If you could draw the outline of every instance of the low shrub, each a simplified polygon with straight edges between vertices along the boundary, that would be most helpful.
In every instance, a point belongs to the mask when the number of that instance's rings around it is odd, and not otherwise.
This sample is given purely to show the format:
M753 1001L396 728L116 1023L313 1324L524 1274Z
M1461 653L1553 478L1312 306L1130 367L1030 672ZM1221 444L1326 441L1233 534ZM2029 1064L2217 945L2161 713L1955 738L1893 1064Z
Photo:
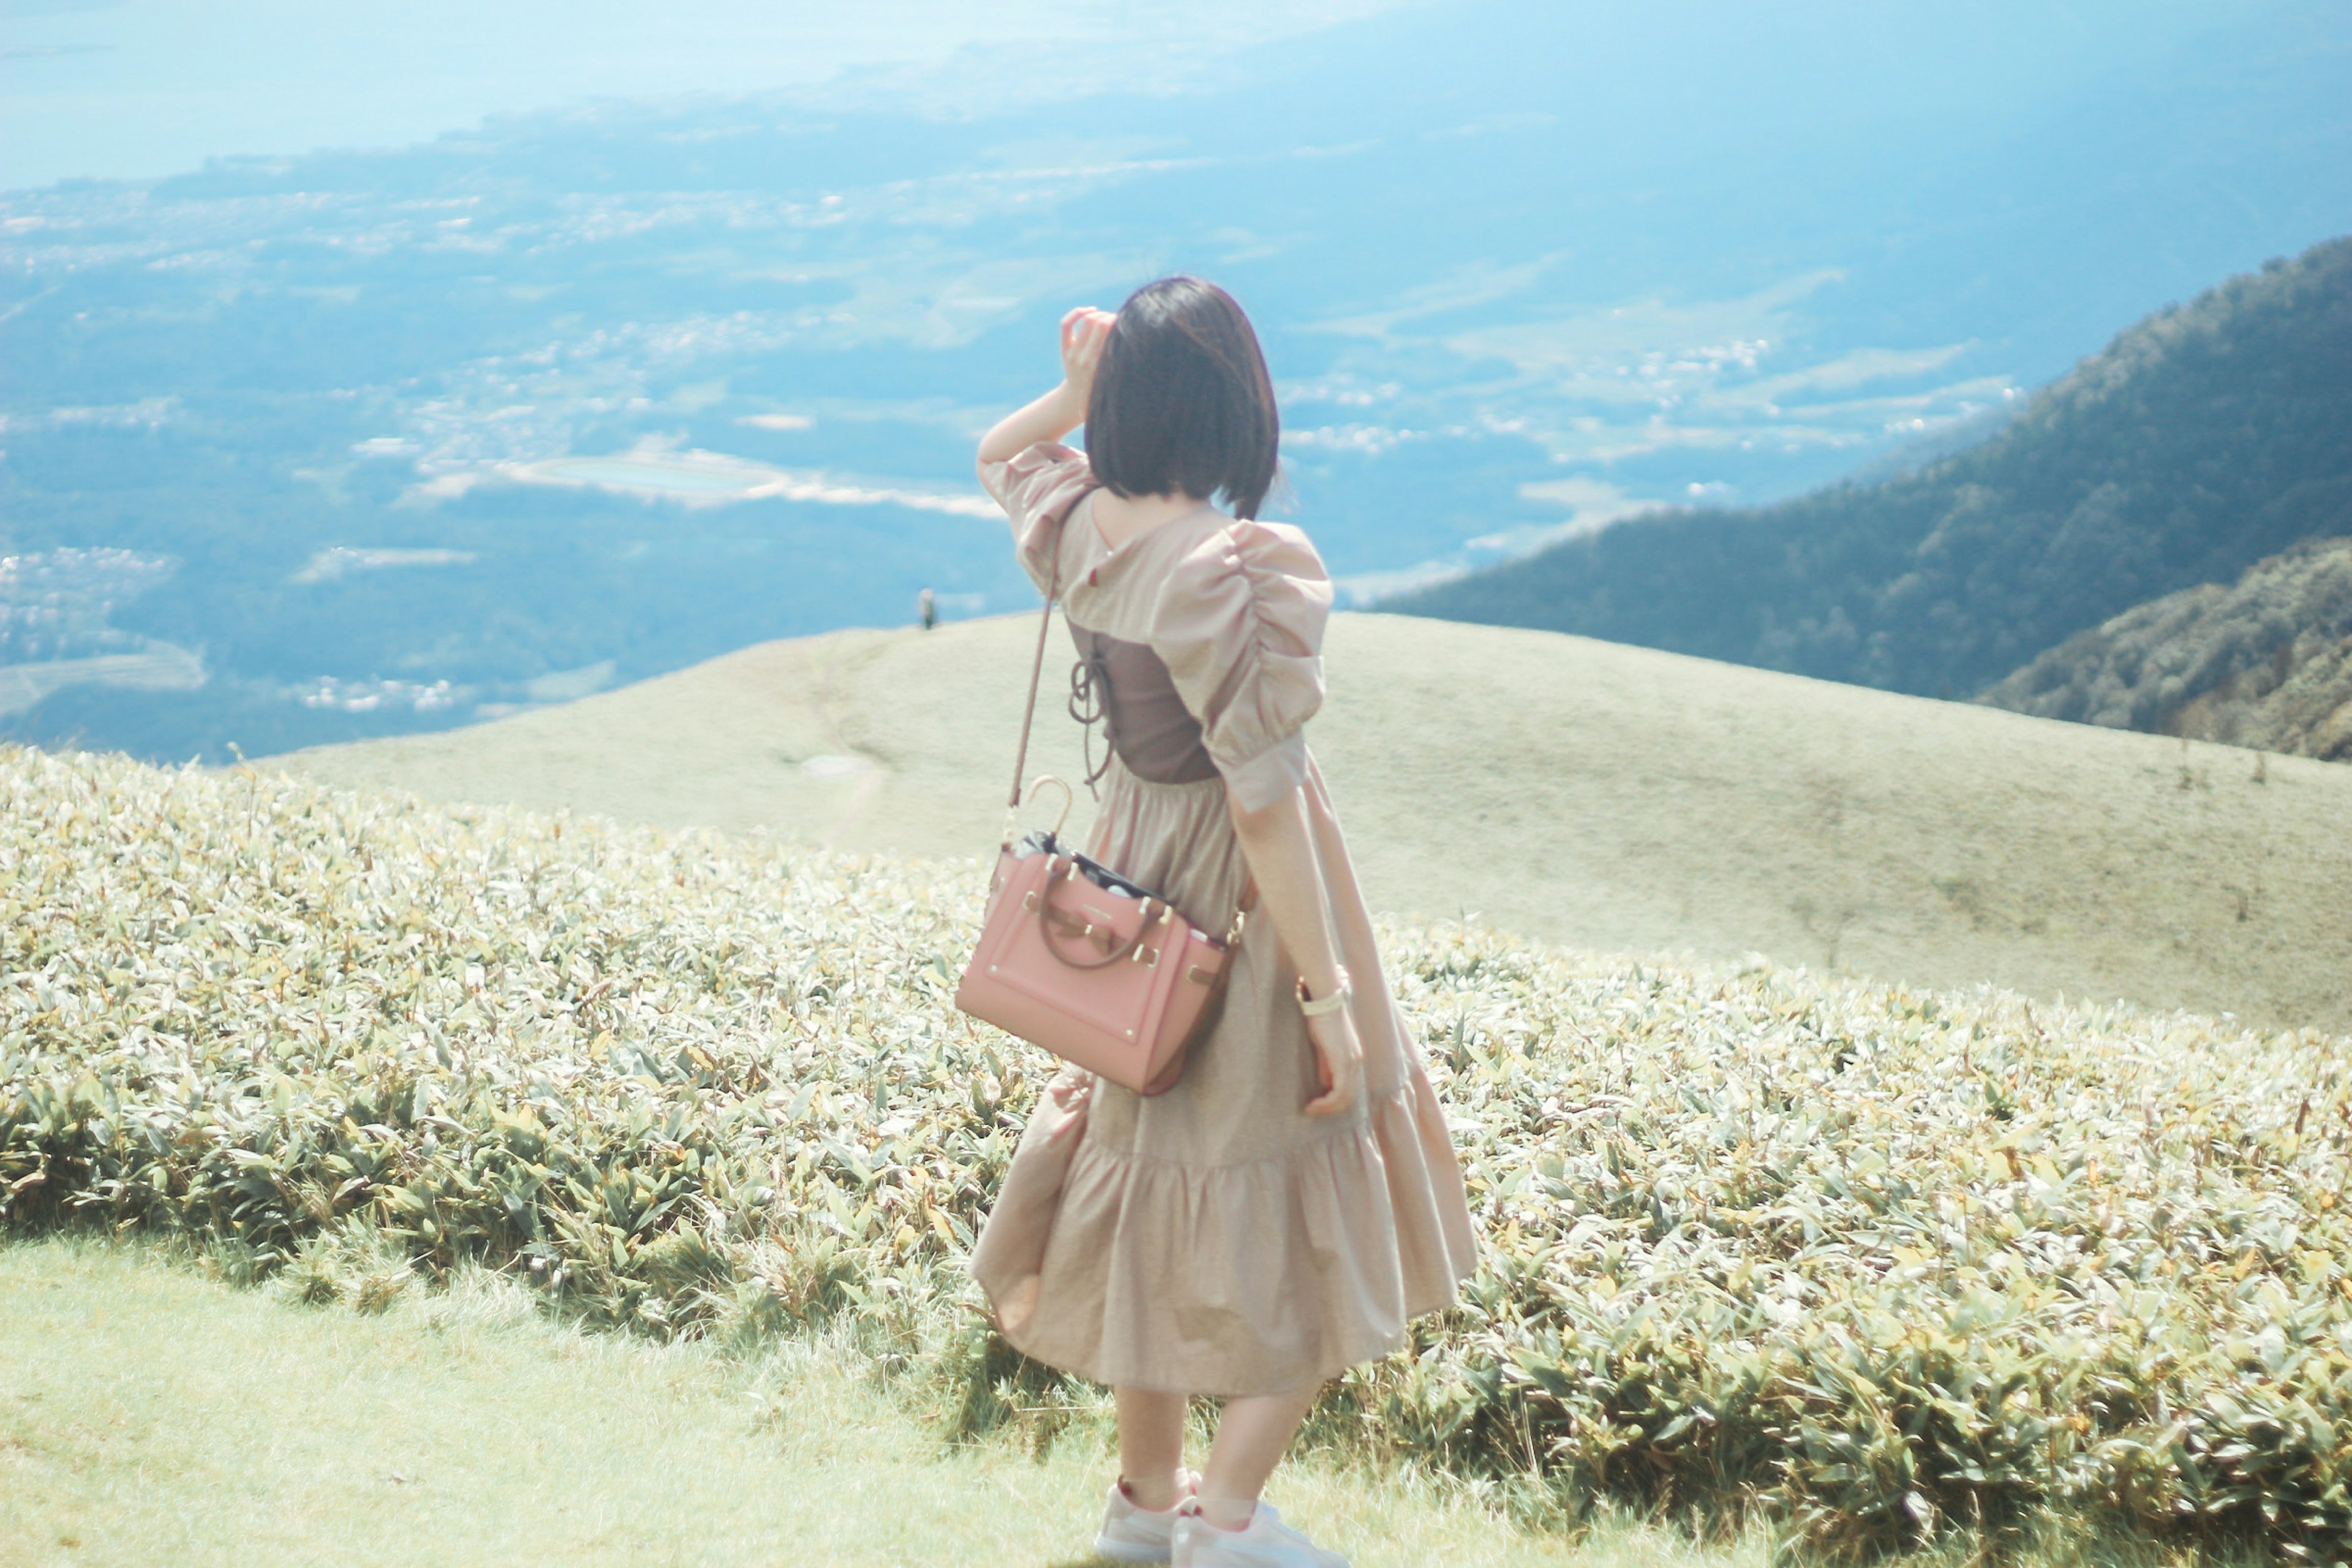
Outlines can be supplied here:
M2344 1561L2352 1526L2352 1248L2342 1201L2352 1120L2341 1039L2257 1034L2203 1019L1864 985L1757 964L1737 973L1591 960L1473 929L1389 931L1393 974L1452 1113L1487 1250L1462 1305L1332 1389L1317 1424L1391 1456L1505 1482L1570 1517L1603 1495L1727 1519L1760 1508L1816 1547L1860 1551L1921 1542L1957 1523L1997 1532L2063 1510L2147 1536L2242 1537L2311 1561ZM881 1364L930 1385L964 1432L1087 1403L982 1327L961 1265L1048 1061L954 1012L949 999L980 896L980 872L328 792L268 776L161 771L107 758L5 751L0 767L0 1228L19 1234L74 1223L184 1235L311 1299L388 1300L411 1279L473 1257L537 1283L555 1309L656 1334L773 1334L849 1316Z

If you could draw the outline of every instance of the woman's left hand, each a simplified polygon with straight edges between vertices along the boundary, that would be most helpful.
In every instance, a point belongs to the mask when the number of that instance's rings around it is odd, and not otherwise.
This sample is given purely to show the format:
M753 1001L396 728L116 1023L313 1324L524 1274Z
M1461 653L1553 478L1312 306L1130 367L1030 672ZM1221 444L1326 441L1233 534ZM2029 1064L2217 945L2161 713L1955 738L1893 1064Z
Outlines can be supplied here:
M1307 1115L1319 1117L1340 1115L1353 1108L1362 1092L1363 1053L1350 1009L1344 1006L1307 1019L1309 1038L1316 1051L1318 1079L1324 1092L1310 1100L1304 1108Z

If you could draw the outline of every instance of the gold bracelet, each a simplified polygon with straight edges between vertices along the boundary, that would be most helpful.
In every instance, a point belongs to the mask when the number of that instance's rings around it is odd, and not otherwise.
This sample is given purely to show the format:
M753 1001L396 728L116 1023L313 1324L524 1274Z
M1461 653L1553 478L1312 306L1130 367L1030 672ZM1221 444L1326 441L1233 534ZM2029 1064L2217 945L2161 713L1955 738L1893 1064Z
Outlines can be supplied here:
M1338 979L1333 991L1318 1000L1310 996L1304 975L1297 980L1297 997L1301 1013L1310 1017L1326 1015L1346 1005L1350 997L1349 978L1344 967L1337 969Z

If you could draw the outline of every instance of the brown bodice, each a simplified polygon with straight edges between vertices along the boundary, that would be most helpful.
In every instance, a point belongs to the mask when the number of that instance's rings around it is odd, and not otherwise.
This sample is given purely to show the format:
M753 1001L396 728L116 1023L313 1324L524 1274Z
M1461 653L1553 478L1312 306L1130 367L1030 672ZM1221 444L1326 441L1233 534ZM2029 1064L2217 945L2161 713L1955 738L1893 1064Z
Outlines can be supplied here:
M1082 724L1102 721L1110 749L1135 777L1153 784L1188 784L1216 777L1219 773L1204 743L1202 726L1185 706L1165 663L1148 645L1109 637L1072 624L1070 629L1080 658L1073 670L1070 711ZM1100 777L1101 768L1091 769L1087 783Z

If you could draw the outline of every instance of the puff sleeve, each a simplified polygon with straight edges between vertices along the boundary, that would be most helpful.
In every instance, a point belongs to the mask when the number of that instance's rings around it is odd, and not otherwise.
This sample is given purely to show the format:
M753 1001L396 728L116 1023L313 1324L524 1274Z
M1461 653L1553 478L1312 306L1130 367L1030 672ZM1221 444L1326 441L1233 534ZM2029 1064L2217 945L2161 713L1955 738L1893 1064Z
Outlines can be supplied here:
M979 469L982 485L1008 515L1019 561L1042 593L1049 589L1064 521L1076 502L1097 485L1085 454L1056 443L1041 441L1003 461L982 464Z
M1333 596L1327 571L1304 532L1288 525L1241 521L1214 533L1189 551L1168 574L1153 610L1150 644L1169 669L1181 698L1203 728L1204 742L1236 803L1247 812L1274 805L1307 777L1307 754L1302 729L1324 698L1320 647Z

